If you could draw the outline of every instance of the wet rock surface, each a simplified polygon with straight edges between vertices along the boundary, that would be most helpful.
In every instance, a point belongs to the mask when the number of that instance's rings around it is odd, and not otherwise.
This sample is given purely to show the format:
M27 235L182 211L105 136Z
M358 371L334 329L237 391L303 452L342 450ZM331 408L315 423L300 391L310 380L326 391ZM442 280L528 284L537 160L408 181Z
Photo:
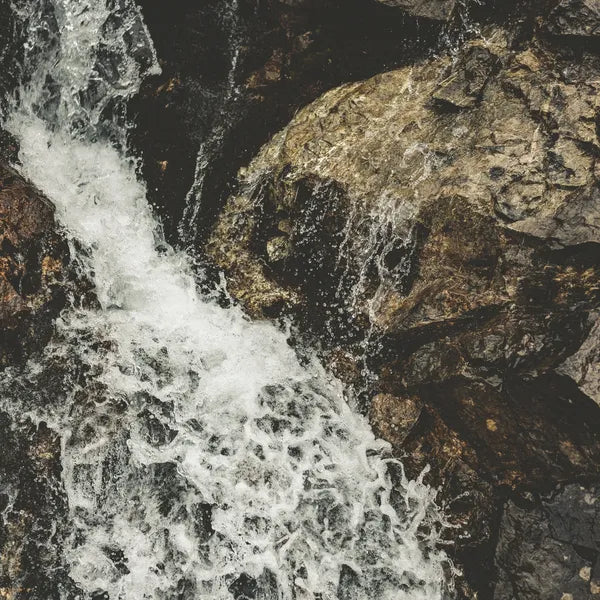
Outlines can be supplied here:
M12 368L17 369L30 357L44 348L53 333L54 320L65 306L69 296L77 290L81 290L71 264L68 245L58 229L54 217L54 207L43 195L11 168L0 164L0 369ZM56 528L56 516L66 509L66 499L60 481L60 444L58 436L43 423L35 424L26 418L21 422L13 422L5 412L0 410L0 437L3 449L0 453L0 597L39 600L55 597L68 579L57 559L56 547L64 533Z
M8 451L2 452L0 459L0 597L39 600L55 597L62 593L74 592L69 587L66 571L57 558L57 549L65 532L61 526L57 527L57 515L66 513L66 497L61 484L60 443L58 436L43 423L37 426L28 421L20 424L11 423L6 413L0 412L0 431L3 445Z
M43 349L50 339L54 330L54 321L76 290L83 290L71 262L69 247L54 218L54 206L36 189L8 165L17 163L18 144L12 135L0 126L0 370L11 368L18 370L27 360ZM0 436L2 447L0 454L0 598L42 600L72 592L65 569L58 558L57 549L65 532L57 525L57 516L66 512L66 498L61 482L60 439L45 423L34 424L28 417L18 422L0 409ZM4 113L8 96L18 80L19 48L14 41L17 34L11 3L2 1L0 7L0 113Z
M449 551L462 573L456 580L458 598L575 600L600 597L600 524L598 520L600 444L600 327L598 129L600 75L598 3L592 0L462 3L452 1L381 0L377 2L296 1L181 2L165 10L163 2L140 0L163 70L129 106L136 122L131 141L143 155L142 172L171 241L192 245L227 273L230 292L256 318L293 317L298 334L318 343L330 368L357 392L377 434L388 441L413 478L428 466L427 481L440 488L439 497L453 526L448 529ZM18 364L44 346L69 292L68 250L54 223L52 206L10 168L0 167L0 368ZM0 414L0 434L14 451L0 458L0 593L42 599L57 593L61 564L54 582L34 580L40 564L49 571L48 544L60 543L61 531L51 531L50 515L65 509L57 439L44 424L10 423ZM429 56L444 35L462 44L455 50ZM465 29L458 26L467 7L484 25ZM1 156L14 156L14 141L0 131ZM236 581L231 595L252 595L252 582ZM291 122L235 177L265 141L292 118ZM297 109L342 82L352 82L330 91L294 116ZM149 439L168 440L169 432L148 430Z
M57 230L53 205L11 168L0 165L0 367L21 362L32 352L43 348L53 331L53 320L66 304L69 287L73 288L73 273L69 271L69 251L66 241Z
M471 22L517 23L517 30L529 31L537 14L553 0L492 0L458 3L453 1L371 0L211 0L199 3L194 0L179 0L169 7L159 0L138 0L155 46L163 74L147 80L138 96L131 101L129 112L136 125L131 133L132 145L142 157L141 171L148 184L149 198L163 222L169 242L193 248L204 242L226 200L237 188L236 172L249 162L264 143L291 119L294 113L324 92L344 82L355 81L405 65L472 35Z
M446 21L450 19L457 4L456 0L434 0L430 1L424 0L377 0L386 6L402 8L412 15L424 17L436 20Z
M496 552L495 561L498 572L498 581L494 595L494 600L518 598L531 599L554 597L592 600L600 595L598 549L598 528L600 524L598 513L598 486L584 486L573 484L564 487L551 496L524 503L520 506L512 502L507 504L500 526L499 540Z
M359 392L376 432L390 442L412 477L430 464L427 480L440 488L440 499L455 527L449 530L451 553L464 574L456 580L459 598L593 598L596 549L563 534L589 528L577 491L583 485L591 507L598 499L594 483L600 476L600 417L597 382L599 278L597 131L600 60L593 47L559 43L553 28L560 6L546 6L527 37L512 27L484 27L481 37L466 41L454 56L444 55L331 90L295 116L240 174L240 189L230 197L205 247L209 256L227 272L230 292L257 318L292 315L301 334L318 340L334 372Z
M573 36L591 38L596 38L600 37L600 4L595 0L563 0L557 4L552 12L548 21L548 31L556 35L565 36Z

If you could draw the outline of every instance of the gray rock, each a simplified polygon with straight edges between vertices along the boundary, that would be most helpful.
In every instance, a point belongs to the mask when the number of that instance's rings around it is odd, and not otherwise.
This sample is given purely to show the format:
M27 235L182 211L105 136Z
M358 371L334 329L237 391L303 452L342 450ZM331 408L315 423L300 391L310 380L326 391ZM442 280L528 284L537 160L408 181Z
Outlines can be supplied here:
M551 13L548 20L547 27L548 31L555 35L567 36L600 37L600 2L597 0L562 0L554 9Z
M548 521L552 537L557 540L578 547L593 551L600 551L600 487L596 486L585 487L580 485L572 484L565 487L549 498L543 501L544 512Z
M600 588L597 584L600 574L597 557L600 539L600 488L596 485L585 486L573 484L560 488L552 494L538 501L519 506L510 501L506 504L501 523L495 561L498 573L493 600L539 600L549 598L558 598L564 600L590 600L599 596Z
M588 336L578 350L574 354L567 358L563 364L558 368L559 372L572 378L578 385L582 391L600 405L600 320L597 320L593 326Z
M573 192L563 204L559 206L550 214L541 215L537 218L527 218L520 223L513 225L514 229L540 237L553 240L563 246L571 246L591 242L600 243L600 190L596 184Z
M587 600L590 596L590 578L592 563L578 554L573 545L554 539L547 517L538 508L528 509L521 508L509 501L506 507L501 523L499 541L495 560L498 574L494 594L494 600L538 600L554 598L565 600Z
M427 18L435 20L446 21L450 19L456 6L456 0L377 0L381 3L387 6L402 8L410 14L414 16Z

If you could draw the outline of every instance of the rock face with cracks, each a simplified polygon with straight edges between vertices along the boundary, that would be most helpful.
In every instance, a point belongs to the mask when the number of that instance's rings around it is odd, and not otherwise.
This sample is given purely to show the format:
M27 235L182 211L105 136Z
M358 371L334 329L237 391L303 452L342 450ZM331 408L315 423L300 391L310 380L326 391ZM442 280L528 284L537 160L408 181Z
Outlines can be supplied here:
M429 482L441 487L440 497L457 528L450 530L453 556L465 575L456 581L460 597L539 598L550 596L526 587L537 577L554 595L594 594L596 547L581 551L577 543L556 537L543 511L550 493L564 496L561 512L581 524L576 501L555 486L590 484L599 479L600 441L598 394L598 308L600 301L598 191L600 56L571 38L589 34L587 25L576 34L574 21L559 16L576 4L565 2L552 8L534 36L524 41L510 29L488 28L453 55L431 59L332 90L303 110L240 173L240 192L231 196L206 246L209 256L227 272L230 292L257 318L291 314L302 332L319 338L332 369L361 393L375 431L390 442L412 476L430 464ZM543 573L569 542L570 566ZM594 486L586 497L600 502ZM572 569L589 569L583 579Z

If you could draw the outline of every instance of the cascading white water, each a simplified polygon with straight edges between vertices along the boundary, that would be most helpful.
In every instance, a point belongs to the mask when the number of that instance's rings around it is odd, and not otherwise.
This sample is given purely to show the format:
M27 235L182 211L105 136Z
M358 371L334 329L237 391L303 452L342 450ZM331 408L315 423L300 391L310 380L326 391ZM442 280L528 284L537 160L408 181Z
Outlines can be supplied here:
M79 258L95 286L99 308L66 310L58 323L57 332L42 361L31 362L25 371L4 373L4 391L15 378L27 393L4 398L3 408L15 416L45 420L62 438L63 483L68 497L70 535L61 551L82 598L136 600L260 598L265 599L390 599L433 600L442 596L444 554L438 550L433 492L420 481L401 480L394 490L388 472L387 445L375 439L365 419L348 408L342 387L315 362L300 364L284 333L271 324L250 322L238 308L221 308L213 298L199 295L188 258L165 245L132 162L123 152L124 132L119 144L109 143L106 122L110 108L136 91L143 74L156 68L150 41L136 6L128 0L50 0L47 4L55 16L57 41L35 60L6 124L20 142L21 170L55 202L60 223L84 249ZM60 391L40 390L40 374L61 364L66 374ZM29 22L29 51L48 21L35 9L22 15Z

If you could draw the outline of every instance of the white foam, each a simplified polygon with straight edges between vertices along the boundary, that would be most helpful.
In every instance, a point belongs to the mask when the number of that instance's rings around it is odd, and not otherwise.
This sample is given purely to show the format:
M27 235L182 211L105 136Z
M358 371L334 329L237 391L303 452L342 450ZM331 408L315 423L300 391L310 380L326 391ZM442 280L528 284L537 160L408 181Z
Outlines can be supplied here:
M188 258L166 246L146 201L146 191L131 161L97 134L100 114L80 101L76 91L87 86L95 53L86 51L102 33L106 7L89 0L53 0L65 28L59 28L62 50L39 66L7 124L20 141L22 171L55 202L60 223L87 251L80 257L97 290L100 308L64 312L43 364L32 364L23 382L34 387L40 373L63 361L65 366L64 390L34 410L62 435L63 482L68 496L72 533L64 550L71 577L87 595L99 590L122 600L189 598L213 600L231 598L247 575L246 588L260 598L332 598L434 600L442 595L444 554L437 550L433 493L420 481L401 480L396 501L387 470L387 445L375 439L365 419L348 408L341 385L315 362L301 366L284 333L268 323L250 322L238 308L222 309L213 298L199 295ZM50 116L36 108L44 86L41 77L51 61L62 90L61 105ZM122 47L118 54L126 76L123 84L106 87L113 96L133 94L135 66ZM120 10L136 11L133 4L119 3ZM35 409L14 404L12 411ZM75 11L86 19L73 19Z

